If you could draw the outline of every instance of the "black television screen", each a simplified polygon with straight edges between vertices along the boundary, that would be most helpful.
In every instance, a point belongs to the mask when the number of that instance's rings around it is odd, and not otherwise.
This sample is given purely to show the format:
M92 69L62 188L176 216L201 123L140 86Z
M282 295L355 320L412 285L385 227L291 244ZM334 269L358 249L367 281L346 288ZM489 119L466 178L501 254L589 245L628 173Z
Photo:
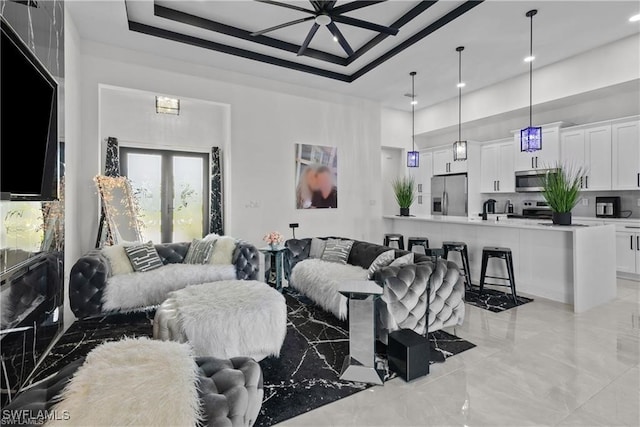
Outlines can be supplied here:
M57 132L57 82L4 19L0 19L1 28L0 65L0 188L2 199L23 200L49 200L57 198L56 180L58 139Z

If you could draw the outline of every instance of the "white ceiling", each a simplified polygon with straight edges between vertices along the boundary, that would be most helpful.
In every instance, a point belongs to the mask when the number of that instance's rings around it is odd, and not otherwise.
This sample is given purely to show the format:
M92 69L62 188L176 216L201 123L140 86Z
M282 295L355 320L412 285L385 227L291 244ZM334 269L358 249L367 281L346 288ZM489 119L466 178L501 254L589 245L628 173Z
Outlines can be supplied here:
M524 13L534 7L539 11L534 20L534 50L536 57L535 68L547 65L639 32L640 24L627 22L629 17L640 12L638 0L620 1L566 1L488 0L351 83L347 83L129 31L124 0L98 1L72 0L68 4L82 38L255 76L376 100L389 107L410 110L409 101L403 94L410 92L410 71L417 71L416 86L420 108L457 96L457 46L464 45L463 60L463 79L467 84L466 91L472 91L527 72L529 67L521 60L528 54L529 22ZM231 1L172 1L162 0L160 4L253 31L303 17L299 12L257 2L241 0ZM295 61L296 55L153 16L153 0L128 0L129 16L143 22L202 38L247 48ZM463 2L456 0L442 0L400 30L399 36L388 38L347 68L306 57L296 59L303 63L349 74ZM387 26L418 2L396 0L353 11L348 15ZM269 34L274 37L300 45L310 26L309 21ZM339 55L345 55L326 29L320 28L311 47ZM341 24L340 29L355 50L375 33ZM308 8L308 2L288 2Z

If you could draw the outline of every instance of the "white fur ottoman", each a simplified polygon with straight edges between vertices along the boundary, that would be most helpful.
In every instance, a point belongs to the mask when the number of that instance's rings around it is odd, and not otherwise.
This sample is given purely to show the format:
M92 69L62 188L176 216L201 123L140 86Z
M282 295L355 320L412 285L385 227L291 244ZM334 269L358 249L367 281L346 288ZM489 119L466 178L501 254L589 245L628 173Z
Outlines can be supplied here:
M156 313L153 328L154 338L182 342L190 342L196 356L209 356L226 359L245 356L259 361L270 355L278 356L286 335L287 317L285 299L280 293L265 283L256 281L230 280L189 286L169 294L169 298L159 307Z

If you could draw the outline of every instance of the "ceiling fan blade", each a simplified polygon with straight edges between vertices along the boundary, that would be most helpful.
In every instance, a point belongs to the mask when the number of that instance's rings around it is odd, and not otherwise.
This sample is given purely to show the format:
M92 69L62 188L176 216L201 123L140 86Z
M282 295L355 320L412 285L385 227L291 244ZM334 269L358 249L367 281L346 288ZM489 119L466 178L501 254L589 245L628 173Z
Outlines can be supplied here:
M309 0L309 1L313 7L316 12L320 12L322 9L321 5L319 1L311 0Z
M292 21L285 23L272 27L259 31L252 33L251 32L251 36L257 36L262 35L269 32L284 28L304 22L314 19L315 17L311 16L311 17L304 18Z
M355 1L333 8L333 12L337 14L341 14L362 8L370 6L387 1L388 0L374 0L370 1Z
M316 23L314 23L307 35L304 41L297 54L299 56L303 55L320 26Z
M279 1L265 0L256 0L254 1L272 5L291 9L306 13L312 14L316 15L314 11L297 6L286 3L278 2Z
M396 28L388 27L365 21L358 19L340 15L336 15L332 17L333 21L369 30L394 36L398 34L399 30Z
M327 10L332 10L337 2L337 0L327 1Z
M334 22L332 22L326 26L335 38L336 37L338 41L344 50L347 54L349 56L353 55L354 51L344 37Z

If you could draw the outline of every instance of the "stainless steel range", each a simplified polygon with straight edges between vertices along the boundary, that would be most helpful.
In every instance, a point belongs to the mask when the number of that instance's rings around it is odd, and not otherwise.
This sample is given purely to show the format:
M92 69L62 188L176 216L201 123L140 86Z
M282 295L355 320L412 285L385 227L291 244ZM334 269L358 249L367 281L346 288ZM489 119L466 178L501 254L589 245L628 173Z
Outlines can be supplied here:
M523 202L522 213L521 215L513 214L509 214L507 218L537 219L552 219L552 211L547 202L545 201L525 200Z

